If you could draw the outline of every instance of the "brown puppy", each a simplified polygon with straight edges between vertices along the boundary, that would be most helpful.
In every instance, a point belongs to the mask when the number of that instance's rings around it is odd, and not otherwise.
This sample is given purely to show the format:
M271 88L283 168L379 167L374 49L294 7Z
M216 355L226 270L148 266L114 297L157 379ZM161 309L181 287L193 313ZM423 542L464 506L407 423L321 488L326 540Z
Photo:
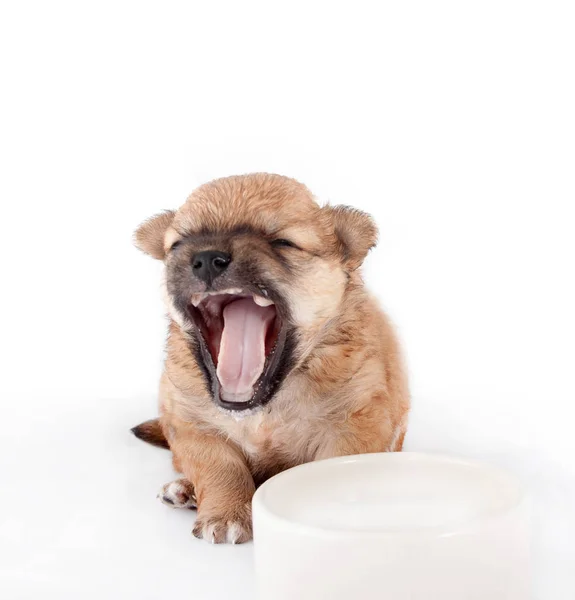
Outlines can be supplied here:
M185 477L165 486L160 495L171 506L199 508L193 534L211 542L241 543L251 538L251 499L256 486L271 476L294 465L340 455L401 450L409 406L408 391L396 341L390 325L374 299L365 290L358 268L376 242L377 230L369 215L348 207L319 207L306 187L291 179L267 173L219 179L198 188L178 211L161 214L144 223L136 232L136 244L141 250L165 262L165 298L170 318L165 368L160 385L160 418L133 428L139 438L172 449L174 468Z

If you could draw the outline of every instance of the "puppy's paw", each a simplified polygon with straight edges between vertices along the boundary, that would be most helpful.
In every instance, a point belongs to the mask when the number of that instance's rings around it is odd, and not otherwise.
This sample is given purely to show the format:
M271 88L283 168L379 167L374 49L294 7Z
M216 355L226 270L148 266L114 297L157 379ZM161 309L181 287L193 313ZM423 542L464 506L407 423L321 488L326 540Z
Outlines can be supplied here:
M196 500L193 485L186 479L179 479L164 485L158 494L158 498L165 504L173 508L179 508L196 509Z
M249 504L238 507L234 510L222 511L221 514L210 513L207 515L200 513L196 521L192 532L195 537L202 539L214 544L226 543L237 544L243 543L252 539L252 530L251 507Z

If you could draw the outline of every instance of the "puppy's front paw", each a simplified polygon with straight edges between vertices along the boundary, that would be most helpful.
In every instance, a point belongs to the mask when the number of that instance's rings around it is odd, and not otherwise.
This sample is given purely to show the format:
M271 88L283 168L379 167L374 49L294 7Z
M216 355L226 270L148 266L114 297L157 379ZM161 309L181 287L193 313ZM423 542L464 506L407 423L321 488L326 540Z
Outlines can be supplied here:
M193 485L186 479L179 479L164 485L160 491L158 496L163 503L173 508L183 508L196 509L196 502Z
M238 544L246 542L252 539L252 530L251 507L248 503L222 513L209 512L206 514L202 512L199 514L192 532L195 537L202 539L214 544L225 543Z

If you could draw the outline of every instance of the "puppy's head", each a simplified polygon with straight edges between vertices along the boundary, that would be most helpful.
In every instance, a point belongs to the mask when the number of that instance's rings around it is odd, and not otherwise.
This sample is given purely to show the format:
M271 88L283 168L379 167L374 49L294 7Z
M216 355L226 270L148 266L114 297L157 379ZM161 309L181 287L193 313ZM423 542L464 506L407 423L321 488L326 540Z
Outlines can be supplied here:
M170 315L188 335L215 402L226 410L241 411L256 408L269 402L300 358L309 351L323 326L338 315L351 272L359 267L368 251L376 242L377 231L371 217L347 206L319 207L306 187L293 180L275 175L257 174L220 179L199 187L178 211L169 211L151 218L135 232L136 246L166 264L166 299Z

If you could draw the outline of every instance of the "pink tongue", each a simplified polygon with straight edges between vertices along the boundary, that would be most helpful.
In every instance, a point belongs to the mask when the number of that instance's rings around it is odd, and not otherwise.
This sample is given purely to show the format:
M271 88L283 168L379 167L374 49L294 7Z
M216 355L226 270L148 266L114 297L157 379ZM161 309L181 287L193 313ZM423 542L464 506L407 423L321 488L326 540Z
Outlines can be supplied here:
M271 306L263 307L257 305L250 297L229 303L223 310L224 324L218 359L217 373L222 389L222 396L224 400L234 402L243 402L249 400L253 394L253 387L263 371L265 360L265 341L268 328L275 316L275 308Z

